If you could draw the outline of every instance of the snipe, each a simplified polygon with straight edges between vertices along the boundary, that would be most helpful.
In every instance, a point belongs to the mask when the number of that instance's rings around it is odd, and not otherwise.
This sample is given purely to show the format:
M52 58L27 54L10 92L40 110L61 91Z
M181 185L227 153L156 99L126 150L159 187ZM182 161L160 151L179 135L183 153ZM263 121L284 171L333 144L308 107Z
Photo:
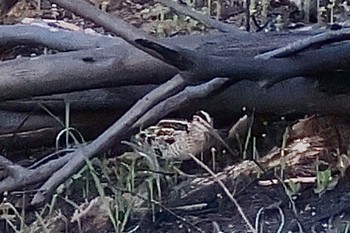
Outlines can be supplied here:
M133 140L135 144L139 145L140 147L149 149L160 157L181 160L186 160L191 158L189 154L196 156L209 149L212 144L213 139L210 132L213 128L213 123L209 114L203 111L199 111L198 114L194 115L192 120L172 120L168 119L159 121L157 125L147 128L136 135Z

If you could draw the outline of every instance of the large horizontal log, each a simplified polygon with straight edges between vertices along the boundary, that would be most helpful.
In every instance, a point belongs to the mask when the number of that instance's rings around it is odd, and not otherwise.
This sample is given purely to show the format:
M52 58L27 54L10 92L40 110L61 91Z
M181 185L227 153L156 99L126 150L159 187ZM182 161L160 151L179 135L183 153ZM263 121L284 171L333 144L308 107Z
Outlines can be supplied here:
M206 49L187 49L142 39L135 40L136 42L145 47L153 50L160 54L166 63L178 68L181 75L190 83L196 83L210 80L216 77L230 77L233 83L242 80L250 80L263 83L273 84L283 80L300 76L307 77L322 78L326 74L336 73L338 71L349 72L350 57L349 53L350 47L350 29L345 29L338 32L329 32L302 40L287 45L273 51L270 51L265 54L260 54L262 48L259 45L259 40L262 37L254 36L249 37L250 49L244 49L247 45L245 41L238 44L238 48L230 54L225 53L219 54L212 54ZM272 50L273 44L265 38L263 49ZM280 45L291 38L280 36L279 41ZM225 44L224 48L230 51L230 46ZM266 56L271 53L275 55Z
M59 133L66 128L62 123L64 120L63 114L57 115L60 121L51 116L43 111L35 113L27 112L20 112L0 111L0 119L1 123L0 132L0 149L4 152L10 153L14 151L20 151L33 148L41 148L44 146L54 147ZM69 125L79 131L83 136L83 140L74 133L77 138L81 142L95 138L117 119L121 116L114 111L105 111L101 112L91 111L86 111L82 112L72 112L70 119L73 124ZM60 138L58 145L65 148L64 139ZM24 154L22 154L23 159Z
M119 38L114 38L103 36L90 36L80 32L71 32L60 30L50 30L32 26L5 26L0 28L0 47L7 47L13 45L37 45L68 52L31 58L23 58L2 62L0 66L1 77L0 82L0 100L5 100L68 92L88 89L128 85L153 84L159 84L164 82L177 73L177 70L137 49ZM185 49L194 49L200 53L206 52L202 56L215 55L227 56L218 59L218 64L208 66L235 70L235 66L240 68L235 72L242 74L259 69L256 74L265 73L264 62L256 61L252 57L262 51L269 51L297 38L303 38L307 35L283 36L276 36L223 34L216 33L203 36L180 37L164 40L164 43L179 46ZM203 69L199 74L204 73L202 77L213 76L213 72ZM230 56L234 56L231 63L227 60ZM249 63L253 61L252 66L257 65L253 70ZM266 43L261 45L263 39ZM228 68L228 64L233 67Z
M195 108L203 108L213 112L216 116L221 112L229 114L240 114L242 107L253 109L258 113L281 114L293 113L296 114L310 114L314 113L333 114L348 114L350 111L350 96L345 94L338 95L320 90L318 80L299 77L290 80L286 80L267 89L262 88L256 83L252 81L242 81L217 92L203 99L191 100L188 106L195 111ZM70 102L71 109L77 111L83 111L110 110L122 113L132 106L137 100L157 86L155 85L144 85L142 86L133 86L104 89L100 89L47 96L41 97L37 97L31 100L15 101L9 101L0 104L0 108L10 111L28 111L38 107L38 102L42 103L54 112L59 113L64 111L64 101Z
M72 124L87 134L87 138L93 138L127 110L139 99L156 86L151 84L161 84L177 73L175 69L137 49L120 39L103 36L92 36L78 32L58 31L29 26L5 26L0 28L0 47L17 44L46 46L58 50L67 52L27 59L23 58L4 62L0 64L0 71L2 75L0 82L0 99L14 99L49 94L116 86L117 88L91 90L55 95L23 101L7 102L1 104L1 109L8 111L3 119L10 117L13 119L12 124L4 123L0 131L3 136L2 144L8 143L10 132L25 132L47 128L51 128L54 136L60 129L60 125L52 126L52 119L44 115L35 115L41 120L35 120L30 117L23 126L20 119L17 115L19 111L30 112L34 109L38 109L38 100L54 112L62 114L64 110L64 101L70 102L72 111ZM315 112L345 114L349 112L348 97L342 95L335 97L321 91L316 86L318 80L299 78L284 82L269 89L261 89L255 82L243 81L232 86L220 93L214 94L206 98L192 101L185 107L178 110L183 113L194 113L199 107L208 111L219 121L228 121L227 117L233 114L240 114L243 106L261 113L283 114L288 113L311 113ZM163 40L167 44L179 45L183 48L216 57L218 73L223 68L239 75L246 75L246 72L264 72L254 74L262 77L265 71L272 72L262 61L256 60L252 56L278 47L297 38L304 38L314 33L307 33L284 36L279 35L219 34L215 33L202 36L182 37ZM93 110L107 111L109 121L101 121L101 127L92 133L85 131L93 118ZM49 144L54 139L37 133L38 138L45 138ZM237 58L233 65L225 59L230 56ZM289 64L287 60L285 65L279 65L278 69L283 71ZM345 47L338 44L342 54L346 54ZM22 139L30 134L24 134L16 136ZM241 63L245 68L235 70ZM84 119L74 116L84 114ZM344 60L338 60L342 64L347 64ZM261 40L265 43L256 47ZM141 86L125 86L127 85L143 85ZM22 143L21 147L28 143Z
M118 38L114 38L105 36L95 35L89 35L85 33L81 32L72 32L60 29L45 27L25 25L1 25L0 30L0 48L7 49L12 46L18 45L37 46L44 46L53 49L61 51L74 51L90 49L97 48L117 46L121 44L125 44L125 42Z
M101 37L101 41L96 40L97 36L88 36L81 33L76 33L78 38L74 39L75 33L62 31L58 32L53 32L37 27L23 27L27 30L17 26L17 27L6 27L8 34L4 35L0 44L6 45L9 39L13 38L12 43L23 44L34 43L46 46L52 45L55 49L68 50L72 50L81 49L81 50L31 58L21 58L0 63L0 71L2 74L0 81L0 99L4 100L31 97L39 95L59 93L96 88L137 84L162 83L176 73L175 69L147 55L143 52L134 48L123 41L115 38ZM79 39L85 39L91 38L80 46L77 45ZM19 35L15 40L12 30L17 31L18 27ZM47 33L42 36L39 34L43 31ZM67 39L73 43L68 46ZM30 28L35 32L30 32ZM38 29L38 35L35 34ZM21 38L22 34L25 38Z
M70 102L71 112L71 125L81 131L87 140L94 138L123 114L140 98L156 86L133 86L94 90L42 97L38 97L33 100L23 101L13 101L0 104L0 109L7 109L0 116L0 122L4 122L0 127L0 143L2 147L10 144L17 148L37 146L32 142L39 141L44 145L53 145L56 134L64 127L43 111L29 116L22 126L23 121L33 109L39 109L38 101L60 117L63 122L65 101ZM307 79L299 77L279 83L268 89L261 89L257 83L250 81L243 81L229 87L205 98L191 100L185 105L168 116L188 116L198 110L203 109L209 112L213 117L215 122L230 122L244 113L243 107L254 111L258 114L310 114L315 113L345 115L350 113L350 95L333 95L319 90L317 80ZM38 131L42 129L52 129L50 137L39 134L35 135L33 131ZM153 123L168 113L161 110L157 120L153 118L153 122L144 122L143 128L148 124ZM17 134L15 143L11 136L14 131L22 134ZM19 110L23 112L13 112Z

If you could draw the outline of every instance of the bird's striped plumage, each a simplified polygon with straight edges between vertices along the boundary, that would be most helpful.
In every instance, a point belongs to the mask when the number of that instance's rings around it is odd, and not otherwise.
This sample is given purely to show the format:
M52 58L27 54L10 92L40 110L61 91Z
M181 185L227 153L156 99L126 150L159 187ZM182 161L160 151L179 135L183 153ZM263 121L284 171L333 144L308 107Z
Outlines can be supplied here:
M170 158L182 160L190 159L189 153L196 156L208 149L211 145L211 138L210 129L212 129L212 120L206 112L200 110L199 114L194 115L192 120L162 120L156 125L148 128L142 131L134 137L134 141L140 146L151 150L161 157L166 158Z

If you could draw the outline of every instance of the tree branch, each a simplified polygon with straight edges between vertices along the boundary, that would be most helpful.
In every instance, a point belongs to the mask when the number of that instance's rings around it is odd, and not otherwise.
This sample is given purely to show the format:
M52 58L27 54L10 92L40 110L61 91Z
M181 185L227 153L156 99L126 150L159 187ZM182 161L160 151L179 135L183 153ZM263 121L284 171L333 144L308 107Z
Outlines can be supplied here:
M346 40L350 40L350 29L344 29L342 30L334 31L330 31L300 40L283 47L255 56L256 59L260 59L267 60L273 58L277 58L290 57L296 54L306 50L312 47L314 48L319 48L323 45Z
M113 144L115 139L129 130L132 125L143 115L158 103L162 101L183 89L185 87L185 83L179 74L164 84L152 91L134 105L129 111L96 139L88 145L82 147L72 153L70 161L64 165L61 169L54 173L44 184L40 189L40 190L34 197L31 204L39 204L48 198L62 182L64 182L71 175L82 167L85 163L85 159L90 159L97 154L105 151L110 146Z

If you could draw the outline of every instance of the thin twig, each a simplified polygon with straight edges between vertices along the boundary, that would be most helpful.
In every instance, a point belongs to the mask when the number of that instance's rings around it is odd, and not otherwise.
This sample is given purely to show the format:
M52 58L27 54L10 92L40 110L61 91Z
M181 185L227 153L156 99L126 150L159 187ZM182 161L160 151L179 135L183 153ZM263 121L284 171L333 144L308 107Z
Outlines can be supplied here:
M324 44L335 42L338 42L350 39L350 29L345 29L341 30L335 31L330 31L304 39L299 40L293 43L288 44L288 45L281 48L277 49L255 56L255 59L260 59L267 60L273 58L280 58L292 56L313 46L320 46Z
M155 122L157 121L169 113L176 110L181 106L183 106L189 103L195 99L204 98L210 93L218 89L224 85L230 79L226 78L216 78L204 84L193 86L187 86L184 90L173 96L167 99L155 106L149 111L140 118L133 126L133 128L138 128L148 126L151 122Z
M227 196L236 207L241 216L246 223L250 230L254 233L256 233L256 231L245 214L237 201L233 196L225 185L216 175L210 168L192 154L188 154L192 159L204 169L216 180L219 185L224 191Z

